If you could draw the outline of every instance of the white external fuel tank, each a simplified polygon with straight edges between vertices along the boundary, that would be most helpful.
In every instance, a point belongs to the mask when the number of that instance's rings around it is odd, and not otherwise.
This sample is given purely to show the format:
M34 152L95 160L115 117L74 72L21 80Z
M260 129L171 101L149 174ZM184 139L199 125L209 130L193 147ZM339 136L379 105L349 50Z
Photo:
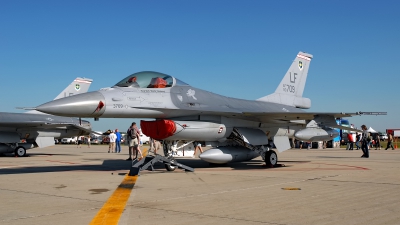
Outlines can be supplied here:
M296 139L304 141L327 141L331 140L339 135L339 133L335 130L331 128L319 128L309 127L311 128L307 128L297 131L294 135Z
M187 140L210 141L216 141L220 139L228 137L232 131L232 128L228 128L223 124L215 123L211 122L195 121L174 121L176 129L172 136L165 138L165 140Z
M210 149L199 155L200 158L205 161L210 163L221 164L225 164L231 162L237 162L248 161L255 158L259 156L258 152L253 151L241 146L224 146L216 148Z
M153 138L159 140L165 140L169 141L180 140L186 140L209 141L217 141L220 139L228 137L232 133L232 128L226 127L224 124L212 122L198 121L187 121L165 120L143 121L143 119L140 123L142 131L145 135Z

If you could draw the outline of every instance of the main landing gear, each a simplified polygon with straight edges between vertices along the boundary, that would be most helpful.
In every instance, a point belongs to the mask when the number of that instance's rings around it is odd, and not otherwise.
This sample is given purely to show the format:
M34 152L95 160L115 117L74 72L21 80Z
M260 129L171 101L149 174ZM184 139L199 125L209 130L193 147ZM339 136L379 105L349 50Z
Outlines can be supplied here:
M278 158L276 152L272 150L268 150L270 151L265 152L265 162L267 167L275 167L277 166Z
M23 157L26 156L26 149L24 147L20 146L19 146L15 148L14 154L19 157Z

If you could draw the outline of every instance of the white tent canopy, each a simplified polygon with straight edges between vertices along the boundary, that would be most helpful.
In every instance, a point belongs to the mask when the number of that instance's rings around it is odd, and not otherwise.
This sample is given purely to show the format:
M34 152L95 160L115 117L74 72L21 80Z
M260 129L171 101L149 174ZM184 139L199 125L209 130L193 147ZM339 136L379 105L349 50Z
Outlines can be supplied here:
M374 133L379 133L376 131L371 127L369 127L369 130L368 128L367 132Z

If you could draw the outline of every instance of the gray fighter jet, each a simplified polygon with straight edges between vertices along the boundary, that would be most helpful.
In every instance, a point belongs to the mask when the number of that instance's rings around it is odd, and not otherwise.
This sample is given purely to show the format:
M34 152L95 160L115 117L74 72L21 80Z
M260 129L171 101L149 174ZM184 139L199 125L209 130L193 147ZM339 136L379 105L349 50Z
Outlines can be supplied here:
M40 105L36 109L42 112L62 116L69 116L99 118L155 118L155 121L141 121L141 128L143 133L153 138L163 140L164 154L170 156L185 155L185 148L194 141L212 148L201 154L200 158L211 163L224 163L250 160L261 155L267 165L272 166L277 165L277 153L271 149L273 142L279 152L285 151L290 148L289 138L295 138L301 140L323 141L330 140L339 135L333 128L341 128L336 122L336 118L367 114L386 114L384 113L367 113L359 112L351 113L335 112L331 113L309 112L302 110L311 108L311 100L302 96L306 81L312 55L300 51L274 93L256 100L246 100L227 97L196 88L174 77L156 72L141 72L133 74L123 79L112 87L100 89L100 90L57 100Z
M54 138L59 138L76 136L89 134L91 131L91 126L89 122L78 119L65 117L55 116L42 113L35 110L32 110L25 113L14 113L0 112L0 154L9 153L13 152L18 156L25 156L27 148L28 149L36 147L42 148L56 144L55 143ZM82 78L78 77L54 99L56 100L67 96L71 96L87 92L92 82L92 79Z

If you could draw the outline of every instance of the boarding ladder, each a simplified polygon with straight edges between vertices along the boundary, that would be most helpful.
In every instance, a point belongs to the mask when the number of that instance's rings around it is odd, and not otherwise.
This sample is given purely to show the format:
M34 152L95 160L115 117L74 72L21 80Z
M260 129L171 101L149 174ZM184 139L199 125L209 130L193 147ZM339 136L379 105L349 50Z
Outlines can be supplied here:
M257 152L262 158L264 162L265 160L265 155L268 150L268 148L264 148L264 146L260 145L256 146L249 143L245 142L243 137L240 133L236 128L233 128L233 130L231 134L228 138L234 141L241 146L245 147L251 150Z
M160 162L169 165L175 166L186 171L194 172L194 169L190 167L177 162L173 157L168 157L157 154L153 155L155 156L149 154L151 151L149 150L148 154L143 158L141 160L137 161L137 160L133 161L132 166L130 169L129 176L132 176L139 175L140 171L145 170L151 167L151 171L155 171L153 165L158 162Z

